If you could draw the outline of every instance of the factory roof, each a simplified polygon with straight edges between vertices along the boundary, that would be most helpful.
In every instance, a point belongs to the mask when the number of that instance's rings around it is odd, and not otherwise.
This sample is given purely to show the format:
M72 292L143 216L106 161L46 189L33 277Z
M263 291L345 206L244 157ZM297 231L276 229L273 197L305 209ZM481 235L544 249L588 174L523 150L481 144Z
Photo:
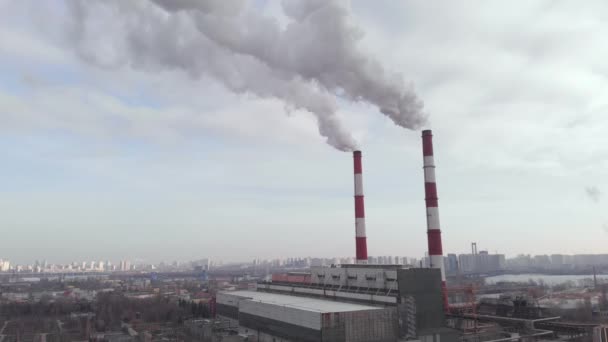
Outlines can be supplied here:
M341 268L362 268L381 269L407 269L411 268L411 267L407 265L397 264L342 264L338 266Z
M372 306L348 303L312 298L262 292L252 291L232 291L222 293L248 299L252 301L283 306L302 310L323 313L344 312L370 310L381 310L382 308Z

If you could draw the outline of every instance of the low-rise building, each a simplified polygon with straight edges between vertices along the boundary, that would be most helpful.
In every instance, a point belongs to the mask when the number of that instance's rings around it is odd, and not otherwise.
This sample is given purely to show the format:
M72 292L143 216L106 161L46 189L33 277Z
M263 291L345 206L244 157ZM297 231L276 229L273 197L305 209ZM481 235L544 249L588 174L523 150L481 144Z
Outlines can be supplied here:
M282 294L268 293L253 291L235 291L230 293L220 293L217 297L217 305L218 315L237 321L244 333L253 333L259 337L258 341L288 341L292 340L305 341L359 341L373 342L396 341L398 332L396 307L380 307L333 301L315 298L291 296Z

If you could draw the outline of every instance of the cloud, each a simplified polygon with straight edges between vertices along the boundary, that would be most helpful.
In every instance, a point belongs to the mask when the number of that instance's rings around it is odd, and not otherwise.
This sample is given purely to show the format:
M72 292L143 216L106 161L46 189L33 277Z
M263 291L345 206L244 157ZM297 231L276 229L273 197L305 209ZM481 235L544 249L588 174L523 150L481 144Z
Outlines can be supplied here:
M353 3L366 27L373 27L365 42L370 50L387 52L388 64L397 70L408 68L414 72L411 76L426 104L435 130L449 135L449 152L464 163L484 168L539 171L548 174L576 174L583 169L606 167L604 155L608 152L608 140L600 133L608 128L608 118L605 114L607 101L602 93L608 83L608 79L598 71L607 68L599 56L607 54L608 49L601 44L608 32L599 14L608 9L607 3L599 1L591 2L587 8L576 8L561 1L547 7L547 1L530 1L515 7L496 3L474 2L467 5L380 1L369 4L362 1ZM437 24L437 11L441 11L441 25ZM602 53L597 53L597 44L602 45ZM571 122L579 122L575 127L567 127Z
M608 232L608 224L603 224L602 228L607 234Z
M322 140L315 132L315 122L309 114L299 111L294 112L291 119L286 119L282 113L283 109L282 104L272 100L246 99L233 98L231 103L215 108L210 108L204 111L198 111L194 105L186 103L174 103L150 104L144 98L143 103L132 103L128 100L109 95L98 89L84 85L76 86L59 86L47 87L43 85L29 89L26 102L24 96L4 93L0 93L0 100L3 104L3 111L0 115L0 133L40 133L52 131L61 131L93 139L131 138L156 143L181 141L214 135L247 141L294 145L318 144ZM268 134L267 127L273 127L274 134Z
M600 201L602 194L598 187L594 186L589 186L585 188L586 195L594 202L597 203Z

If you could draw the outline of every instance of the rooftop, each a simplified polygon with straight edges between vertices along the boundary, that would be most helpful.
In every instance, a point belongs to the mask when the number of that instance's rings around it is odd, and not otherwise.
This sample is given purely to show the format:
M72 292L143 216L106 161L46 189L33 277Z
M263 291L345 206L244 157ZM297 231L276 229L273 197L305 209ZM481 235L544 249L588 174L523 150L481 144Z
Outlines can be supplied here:
M224 292L223 294L236 296L258 302L283 306L308 311L323 313L345 312L369 310L380 310L383 308L371 306L339 302L306 297L302 297L254 291L232 291L230 292Z
M382 269L407 269L411 268L411 267L407 265L397 264L342 264L338 266L341 268L363 268Z

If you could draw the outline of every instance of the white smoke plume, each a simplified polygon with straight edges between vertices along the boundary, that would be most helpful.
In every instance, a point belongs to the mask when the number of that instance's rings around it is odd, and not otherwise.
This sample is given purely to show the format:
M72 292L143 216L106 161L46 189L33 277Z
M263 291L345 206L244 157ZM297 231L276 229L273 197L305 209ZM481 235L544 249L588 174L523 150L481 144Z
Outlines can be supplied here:
M594 186L589 186L585 188L585 189L587 196L593 201L597 203L600 201L601 197L601 192L598 187Z
M422 102L404 82L400 74L388 72L373 58L364 54L358 45L363 33L352 23L348 1L335 0L284 0L281 7L289 22L283 26L274 18L266 16L251 6L252 2L239 0L68 0L71 23L69 33L70 43L81 58L90 63L107 68L129 67L150 71L165 69L182 70L195 78L208 77L215 79L233 92L252 94L259 97L280 99L289 107L308 110L316 116L320 134L325 137L328 143L340 150L349 151L355 149L357 144L338 119L336 97L372 104L399 126L411 129L419 128L426 121Z

